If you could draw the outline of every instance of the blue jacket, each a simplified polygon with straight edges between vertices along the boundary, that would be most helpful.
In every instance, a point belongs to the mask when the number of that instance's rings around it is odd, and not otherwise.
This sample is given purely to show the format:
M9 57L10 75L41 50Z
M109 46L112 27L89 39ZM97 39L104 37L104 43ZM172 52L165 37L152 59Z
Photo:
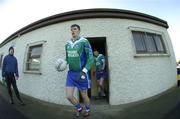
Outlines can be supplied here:
M15 75L19 77L18 70L18 65L16 57L13 57L15 56L8 54L10 55L5 56L4 60L3 61L2 73L2 77L5 77L6 74L17 74Z

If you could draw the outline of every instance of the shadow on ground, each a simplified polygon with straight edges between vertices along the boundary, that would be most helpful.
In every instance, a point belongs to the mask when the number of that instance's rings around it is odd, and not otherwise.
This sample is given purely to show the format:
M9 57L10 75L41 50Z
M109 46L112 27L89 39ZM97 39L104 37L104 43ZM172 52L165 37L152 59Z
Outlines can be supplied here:
M180 119L180 88L176 87L175 87L167 91L166 92L148 99L141 101L133 103L115 106L111 106L107 104L95 105L94 103L91 107L91 116L87 118L90 119ZM23 99L26 104L26 106L22 106L17 103L17 100L14 105L10 105L8 102L9 99L7 93L6 89L4 86L0 85L0 99L2 103L0 103L0 116L5 115L9 115L9 110L15 111L11 114L15 116L12 118L7 118L8 119L27 119L25 118L32 119L71 119L76 118L73 113L73 106L67 106L50 103L39 100L25 95L21 95ZM22 118L15 117L18 113ZM84 117L82 117L77 118L80 119ZM8 110L5 109L8 108Z

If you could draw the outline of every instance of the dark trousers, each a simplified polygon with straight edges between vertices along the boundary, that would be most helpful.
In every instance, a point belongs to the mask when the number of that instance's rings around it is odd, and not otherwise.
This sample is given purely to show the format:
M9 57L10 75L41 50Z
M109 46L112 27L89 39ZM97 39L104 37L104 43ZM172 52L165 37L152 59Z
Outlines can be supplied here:
M15 78L14 74L6 74L5 78L7 86L8 91L11 101L13 101L12 93L11 86L12 86L16 95L16 97L20 100L18 101L22 101L20 97L19 92L17 87Z

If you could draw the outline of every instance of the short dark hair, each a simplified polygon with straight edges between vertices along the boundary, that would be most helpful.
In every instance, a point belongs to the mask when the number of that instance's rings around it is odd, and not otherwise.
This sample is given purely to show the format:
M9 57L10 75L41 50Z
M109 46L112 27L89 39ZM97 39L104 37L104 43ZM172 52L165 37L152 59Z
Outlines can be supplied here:
M94 48L93 51L95 51L99 52L100 50L98 48Z
M10 52L11 48L13 50L15 49L11 46L9 49Z
M80 26L78 24L75 24L71 25L71 29L73 27L77 27L80 31Z

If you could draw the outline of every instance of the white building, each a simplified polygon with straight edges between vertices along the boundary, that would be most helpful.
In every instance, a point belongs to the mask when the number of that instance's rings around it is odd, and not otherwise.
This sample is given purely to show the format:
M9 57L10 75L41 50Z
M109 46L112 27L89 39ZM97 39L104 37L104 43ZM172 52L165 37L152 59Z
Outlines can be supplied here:
M2 59L8 52L8 48L13 45L15 48L15 56L18 58L20 79L17 81L18 87L21 93L46 101L61 104L68 105L69 103L66 98L65 93L65 83L67 70L63 72L57 72L54 67L54 61L59 57L65 57L64 46L67 40L69 40L71 36L70 30L70 26L75 23L81 25L81 35L87 38L90 42L93 48L97 48L107 57L107 70L109 75L106 80L106 87L108 91L108 101L110 105L124 104L141 100L157 95L176 85L177 81L176 76L176 62L171 41L167 31L168 26L167 22L155 17L141 13L131 11L115 9L87 9L85 10L78 10L55 15L40 20L24 27L13 34L3 41L0 45L0 71L2 66ZM93 83L90 95L95 96L96 89L94 78L92 80Z

